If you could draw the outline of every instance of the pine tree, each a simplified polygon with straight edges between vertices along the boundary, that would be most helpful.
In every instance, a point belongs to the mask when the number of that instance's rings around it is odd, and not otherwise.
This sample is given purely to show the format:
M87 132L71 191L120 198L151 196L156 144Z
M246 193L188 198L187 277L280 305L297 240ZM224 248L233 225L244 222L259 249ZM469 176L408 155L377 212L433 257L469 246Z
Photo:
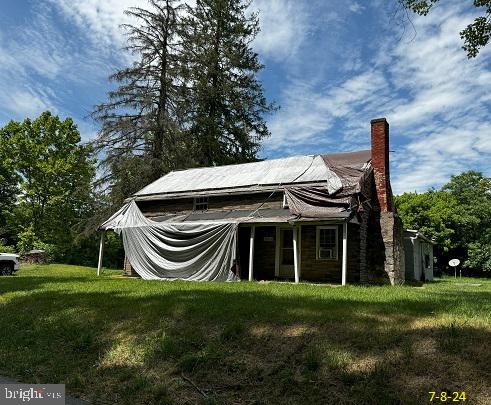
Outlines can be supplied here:
M108 94L108 102L98 105L91 116L103 125L94 144L96 151L105 151L103 166L106 170L106 175L100 181L112 184L121 180L116 177L120 163L130 161L141 168L140 186L144 185L169 171L186 165L185 141L182 135L183 90L183 83L180 73L181 53L178 33L181 7L176 0L149 0L150 10L137 7L128 9L125 13L134 18L136 23L123 25L128 35L128 42L126 48L136 59L132 66L118 71L109 78L118 84L118 88Z
M261 140L271 135L264 120L264 115L273 111L276 107L266 101L261 83L257 80L257 74L263 67L251 45L259 30L258 14L249 14L247 9L251 3L240 0L197 0L195 8L188 7L188 12L183 22L186 29L182 33L185 65L183 67L187 81L189 109L189 121L188 131L193 142L194 158L198 165L205 166L255 161Z

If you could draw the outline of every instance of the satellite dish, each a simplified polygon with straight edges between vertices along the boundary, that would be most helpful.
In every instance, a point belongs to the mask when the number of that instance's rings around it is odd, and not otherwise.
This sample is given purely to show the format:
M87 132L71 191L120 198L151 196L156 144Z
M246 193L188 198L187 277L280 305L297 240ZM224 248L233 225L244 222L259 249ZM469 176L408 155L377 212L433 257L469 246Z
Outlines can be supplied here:
M455 267L459 265L460 264L460 260L458 259L451 259L448 264L452 267Z

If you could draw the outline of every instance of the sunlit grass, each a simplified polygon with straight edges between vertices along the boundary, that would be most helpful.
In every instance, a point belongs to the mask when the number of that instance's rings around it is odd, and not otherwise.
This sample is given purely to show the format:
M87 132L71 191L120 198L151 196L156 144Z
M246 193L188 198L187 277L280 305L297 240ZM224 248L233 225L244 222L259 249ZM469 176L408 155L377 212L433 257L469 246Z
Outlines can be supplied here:
M485 403L489 397L491 355L488 347L491 340L491 282L486 280L446 278L420 287L333 287L325 285L278 283L211 283L146 281L121 277L121 271L107 270L98 278L95 269L62 265L24 267L15 277L0 277L0 374L31 382L66 383L68 391L98 403L265 403L418 403L427 403L427 392L453 388L466 391L475 403Z

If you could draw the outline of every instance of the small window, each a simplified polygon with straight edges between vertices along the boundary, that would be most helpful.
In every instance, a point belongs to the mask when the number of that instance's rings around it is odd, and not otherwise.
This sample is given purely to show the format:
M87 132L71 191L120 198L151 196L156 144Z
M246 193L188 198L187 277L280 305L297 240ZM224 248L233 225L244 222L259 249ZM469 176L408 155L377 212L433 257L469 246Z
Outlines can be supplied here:
M319 260L337 260L338 256L338 230L336 226L317 226L316 242L317 258Z
M286 193L284 193L283 196L283 202L282 207L285 208L289 208L288 203L288 201L286 197Z
M206 211L208 208L208 197L196 197L194 200L194 210L197 211Z

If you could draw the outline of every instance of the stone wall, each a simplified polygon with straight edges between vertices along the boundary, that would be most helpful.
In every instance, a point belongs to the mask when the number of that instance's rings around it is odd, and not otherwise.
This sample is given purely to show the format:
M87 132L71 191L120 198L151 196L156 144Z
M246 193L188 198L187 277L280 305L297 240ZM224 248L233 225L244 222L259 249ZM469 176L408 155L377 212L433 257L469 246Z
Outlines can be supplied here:
M388 277L389 281L392 285L402 284L405 279L404 253L403 238L403 229L401 220L394 212L382 212L380 215L380 221L382 236L384 242L385 254L384 270Z
M135 277L140 277L132 267L126 256L125 256L123 268L124 273L126 276Z

